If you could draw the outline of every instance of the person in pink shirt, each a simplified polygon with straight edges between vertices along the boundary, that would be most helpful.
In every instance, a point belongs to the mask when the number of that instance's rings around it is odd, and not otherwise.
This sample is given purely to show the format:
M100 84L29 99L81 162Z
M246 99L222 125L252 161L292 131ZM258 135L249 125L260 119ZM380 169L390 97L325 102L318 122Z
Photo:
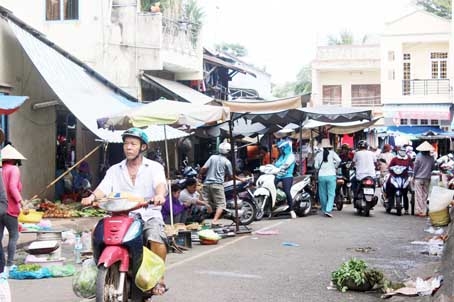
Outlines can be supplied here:
M6 215L0 215L0 243L3 237L5 227L8 231L9 235L7 250L7 258L0 244L0 271L8 271L9 267L13 265L14 257L16 250L16 244L19 236L18 225L18 219L21 209L24 205L24 202L21 193L22 189L22 185L20 173L18 166L21 160L25 160L26 158L10 145L6 145L1 151L2 163L2 177L8 202L7 211ZM24 210L24 214L28 211ZM5 258L7 259L5 263Z

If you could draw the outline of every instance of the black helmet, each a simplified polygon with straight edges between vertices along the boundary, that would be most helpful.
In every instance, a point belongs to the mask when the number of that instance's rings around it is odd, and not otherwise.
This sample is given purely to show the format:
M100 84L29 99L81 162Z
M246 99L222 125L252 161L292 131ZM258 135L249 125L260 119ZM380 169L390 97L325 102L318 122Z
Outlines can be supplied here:
M364 140L360 140L357 145L357 148L360 149L366 149L368 146L367 142Z

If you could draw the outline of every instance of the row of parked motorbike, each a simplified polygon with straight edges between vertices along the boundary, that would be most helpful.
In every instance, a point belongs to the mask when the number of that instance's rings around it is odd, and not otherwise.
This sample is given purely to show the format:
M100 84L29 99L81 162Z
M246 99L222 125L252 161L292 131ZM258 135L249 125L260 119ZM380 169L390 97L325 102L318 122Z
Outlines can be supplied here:
M243 182L236 182L236 197L237 208L235 204L233 180L224 183L224 188L227 204L223 218L236 221L236 209L238 209L239 224L247 225L257 220L285 215L288 215L290 209L286 201L286 195L280 186L275 186L275 179L280 170L272 165L263 165L256 171L260 173L254 184L254 176ZM356 175L351 160L339 165L336 188L335 206L338 211L342 211L344 203L352 203L358 214L368 216L379 200L375 189L385 186L385 182L394 187L395 194L381 199L388 214L394 209L400 217L404 208L404 192L410 188L410 178L405 176L407 167L398 166L392 167L389 175L384 180L378 173L375 177L367 177L359 181L355 199L352 184ZM298 217L304 217L311 212L314 201L318 200L317 191L317 182L313 175L296 176L290 191L293 202L293 209ZM197 169L186 165L182 172L183 178L179 181L183 185L184 179L198 175ZM410 197L412 214L414 210L414 200ZM200 221L210 217L199 217Z

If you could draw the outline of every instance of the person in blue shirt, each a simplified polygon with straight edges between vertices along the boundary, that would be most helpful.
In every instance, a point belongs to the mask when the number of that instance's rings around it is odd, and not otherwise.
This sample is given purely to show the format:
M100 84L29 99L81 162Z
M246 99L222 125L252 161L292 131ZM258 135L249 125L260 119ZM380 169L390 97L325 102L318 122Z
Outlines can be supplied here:
M296 160L294 155L292 152L291 140L282 140L277 144L280 154L277 160L274 165L278 168L280 168L280 172L276 175L276 185L280 182L282 182L283 189L286 195L291 217L292 219L296 218L296 214L293 210L293 202L290 190L292 186L293 182L293 174Z

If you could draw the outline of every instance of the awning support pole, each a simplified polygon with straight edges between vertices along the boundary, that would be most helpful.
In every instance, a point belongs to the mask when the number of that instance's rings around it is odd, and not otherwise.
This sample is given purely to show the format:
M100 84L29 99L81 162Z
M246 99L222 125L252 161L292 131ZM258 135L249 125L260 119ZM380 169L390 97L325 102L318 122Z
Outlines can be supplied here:
M166 164L167 176L168 182L167 180L168 192L169 200L170 218L171 226L175 225L174 224L173 217L173 202L171 188L170 173L169 160L168 151L169 153L168 146L166 129L166 125L163 125L164 129L164 138L166 157Z
M235 218L236 232L239 232L239 226L238 207L237 198L236 177L236 163L235 148L235 144L233 134L233 122L234 122L231 118L229 121L229 136L231 147L232 171L233 181L233 194L235 209Z

